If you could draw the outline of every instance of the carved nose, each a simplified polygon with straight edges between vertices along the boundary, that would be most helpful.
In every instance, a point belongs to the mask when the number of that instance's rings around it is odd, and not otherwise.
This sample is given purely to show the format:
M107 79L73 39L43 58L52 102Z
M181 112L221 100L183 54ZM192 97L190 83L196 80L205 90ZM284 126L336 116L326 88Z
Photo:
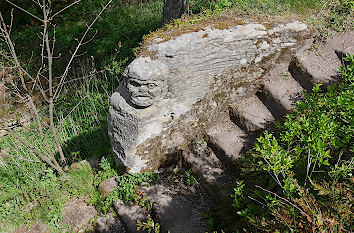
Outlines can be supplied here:
M148 91L148 90L147 86L143 85L139 88L141 92L142 91Z

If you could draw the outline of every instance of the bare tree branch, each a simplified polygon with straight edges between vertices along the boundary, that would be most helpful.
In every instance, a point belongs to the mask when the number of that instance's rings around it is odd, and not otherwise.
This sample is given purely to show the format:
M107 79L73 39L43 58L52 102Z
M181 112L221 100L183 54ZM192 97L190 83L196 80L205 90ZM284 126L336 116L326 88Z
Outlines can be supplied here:
M50 17L52 19L56 16L58 15L67 9L80 2L82 0L78 0L74 2L67 6L55 13Z
M54 117L53 113L54 109L53 85L53 63L52 52L49 39L49 33L48 29L49 25L48 21L51 21L48 17L48 12L45 6L43 1L43 5L42 7L44 22L43 20L44 26L44 31L43 29L45 47L46 47L47 56L48 68L48 73L49 95L49 99L48 97L49 105L49 112L50 126L55 143L60 156L60 159L63 164L66 164L66 161L61 145L57 136L57 132L54 123Z
M7 123L3 124L6 131L10 133L13 136L20 142L28 148L37 155L44 161L54 169L60 173L63 173L63 171L61 167L58 167L53 164L46 156L33 146L27 141L20 136L6 125L6 124ZM0 118L0 123L4 123L3 122Z
M33 114L37 117L35 117L37 121L38 128L42 143L46 152L47 152L50 157L55 165L55 166L60 167L60 166L55 158L53 154L48 147L45 141L42 125L40 120L40 116L39 115L36 107L32 100L32 98L28 97L29 102L31 110L33 111Z
M111 4L112 0L109 0L109 1L101 10L96 17L87 28L85 32L81 38L77 46L68 63L65 69L63 75L62 73L61 79L57 88L55 91L54 95L54 99L57 99L60 93L63 83L64 82L66 78L70 67L77 53L83 42L89 31L101 15L110 4Z
M8 0L4 0L13 6L26 13L36 19L42 22L43 22L43 19L42 19L38 17L26 10L21 7L20 7L17 5Z

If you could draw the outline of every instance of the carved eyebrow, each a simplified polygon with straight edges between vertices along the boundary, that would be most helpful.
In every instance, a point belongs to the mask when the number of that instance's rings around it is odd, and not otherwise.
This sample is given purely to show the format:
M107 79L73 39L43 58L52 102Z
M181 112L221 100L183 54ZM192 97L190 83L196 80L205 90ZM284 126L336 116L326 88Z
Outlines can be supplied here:
M129 80L128 84L129 83L131 85L136 86L140 86L141 84L133 80Z

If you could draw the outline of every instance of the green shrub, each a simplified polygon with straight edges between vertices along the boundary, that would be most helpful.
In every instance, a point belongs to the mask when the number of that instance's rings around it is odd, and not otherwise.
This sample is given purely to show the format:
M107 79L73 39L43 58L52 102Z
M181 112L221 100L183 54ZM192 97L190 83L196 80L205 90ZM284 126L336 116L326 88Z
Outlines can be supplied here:
M345 60L349 64L339 69L345 82L330 85L325 92L321 92L320 86L315 86L312 94L306 94L305 99L298 103L295 111L287 115L284 121L276 125L277 129L274 133L265 132L263 136L258 138L253 150L253 156L243 162L243 172L241 176L245 181L238 184L233 195L234 201L234 206L246 225L255 231L298 232L353 232L352 192L353 188L354 150L354 85L354 56L347 55Z

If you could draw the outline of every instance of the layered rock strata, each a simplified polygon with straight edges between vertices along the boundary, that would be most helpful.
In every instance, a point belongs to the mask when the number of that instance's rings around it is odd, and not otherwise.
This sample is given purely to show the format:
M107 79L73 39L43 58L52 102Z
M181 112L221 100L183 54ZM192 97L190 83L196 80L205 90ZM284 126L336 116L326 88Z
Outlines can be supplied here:
M222 29L208 27L167 40L157 37L146 49L148 56L138 56L127 68L125 72L125 78L111 98L111 106L109 112L109 135L117 163L126 167L132 172L151 170L156 170L167 155L187 145L187 138L205 131L212 132L209 126L217 126L218 114L223 111L228 111L227 106L222 104L223 99L238 99L248 95L250 90L255 89L265 71L282 59L283 54L293 54L308 42L309 32L305 24L297 21L287 22L248 22L244 22ZM251 126L251 130L261 127L260 124L272 118L266 114L264 119ZM240 148L234 147L230 155L237 157ZM242 136L242 129L230 131L230 133L238 132L234 136ZM212 138L218 137L210 133Z

